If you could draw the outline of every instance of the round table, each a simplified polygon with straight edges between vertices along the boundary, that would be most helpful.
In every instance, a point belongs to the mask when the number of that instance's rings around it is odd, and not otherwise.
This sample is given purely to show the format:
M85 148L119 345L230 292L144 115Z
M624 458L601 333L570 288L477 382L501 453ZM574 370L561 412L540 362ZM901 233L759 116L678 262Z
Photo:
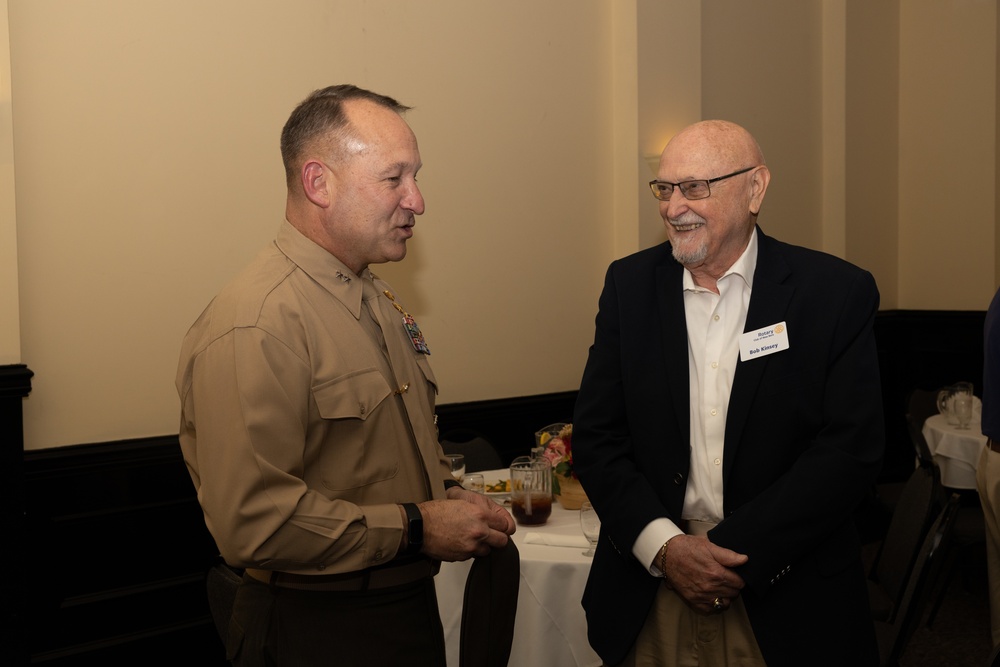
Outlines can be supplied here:
M580 527L578 510L566 510L554 502L552 514L544 526L518 526L513 538L519 552L521 573L514 636L509 664L524 667L599 667L602 663L589 644L586 636L587 626L581 600L592 559L583 555L587 544ZM440 611L447 647L449 667L459 667L461 613L465 584L472 560L455 563L443 563L440 572L435 578ZM507 470L484 472L487 482L510 477ZM547 542L578 542L573 546L550 546Z
M939 414L930 417L925 421L922 430L934 459L940 469L942 485L957 489L976 489L976 466L987 441L986 436L982 435L980 421L977 415L968 429L960 429L957 425L949 424L945 415Z

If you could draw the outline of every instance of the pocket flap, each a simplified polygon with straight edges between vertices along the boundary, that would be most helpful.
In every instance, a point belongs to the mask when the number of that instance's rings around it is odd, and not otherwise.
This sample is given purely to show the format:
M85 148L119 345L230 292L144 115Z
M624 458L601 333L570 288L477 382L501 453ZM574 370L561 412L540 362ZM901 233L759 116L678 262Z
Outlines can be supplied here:
M313 387L313 393L320 415L326 419L346 419L351 418L365 420L391 393L391 389L380 372L374 367L353 372Z

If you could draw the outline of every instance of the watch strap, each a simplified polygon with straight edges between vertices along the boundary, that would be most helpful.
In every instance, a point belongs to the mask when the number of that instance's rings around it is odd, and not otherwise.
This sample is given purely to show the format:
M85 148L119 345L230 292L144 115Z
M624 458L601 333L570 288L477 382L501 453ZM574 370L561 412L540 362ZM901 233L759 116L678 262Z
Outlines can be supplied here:
M423 520L422 515L418 507L415 503L403 503L402 506L407 518L407 547L402 555L413 555L419 553L423 544Z

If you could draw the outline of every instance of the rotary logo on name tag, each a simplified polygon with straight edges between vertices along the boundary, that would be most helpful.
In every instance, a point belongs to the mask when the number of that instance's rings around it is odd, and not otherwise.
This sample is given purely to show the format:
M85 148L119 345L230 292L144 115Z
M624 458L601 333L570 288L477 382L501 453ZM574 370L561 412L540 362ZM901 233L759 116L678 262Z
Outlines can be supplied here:
M789 348L787 325L784 321L776 324L753 331L742 334L740 338L740 359L744 362L778 352Z

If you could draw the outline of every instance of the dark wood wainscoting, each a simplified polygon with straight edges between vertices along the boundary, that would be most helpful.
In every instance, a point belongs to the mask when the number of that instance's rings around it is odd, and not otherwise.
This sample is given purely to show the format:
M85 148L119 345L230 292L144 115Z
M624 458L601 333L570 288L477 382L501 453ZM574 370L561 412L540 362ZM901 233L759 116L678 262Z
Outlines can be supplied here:
M32 373L24 364L0 365L0 485L3 501L3 528L8 547L0 550L0 568L7 573L7 581L0 599L3 616L0 622L0 662L19 665L27 663L27 651L23 639L28 623L24 605L28 590L26 581L22 546L25 542L25 507L23 473L23 422L22 409L23 399L30 394Z
M882 481L902 481L909 477L914 465L914 450L908 434L905 419L907 399L914 388L932 390L961 381L974 382L976 395L981 396L982 390L985 311L924 311L898 310L880 312L876 318L875 331L878 348L886 429L886 451Z
M208 611L204 576L218 553L205 527L175 435L153 438L23 452L20 403L30 390L30 370L0 367L0 443L4 464L0 473L5 495L5 522L17 548L3 555L11 596L4 596L3 664L42 664L60 667L95 663L109 665L179 664L224 665L223 651ZM884 479L904 479L914 463L903 419L906 397L914 387L932 389L960 380L972 380L981 391L983 312L891 311L880 313L876 323L888 440ZM534 431L550 423L571 420L576 391L444 405L438 409L441 438L463 440L479 435L494 443L505 463L532 447Z
M508 465L515 457L528 454L534 445L534 433L547 425L559 422L571 422L577 391L441 405L437 409L439 433L441 440L465 441L477 436L483 437L497 449L503 462Z
M205 574L217 558L217 549L206 527L175 436L171 436L23 452L24 520L20 559L25 567L7 570L21 575L24 591L20 606L23 634L10 637L14 644L0 650L0 656L16 646L26 657L27 663L64 667L87 664L122 665L166 664L225 665L223 649L211 619L205 591ZM530 449L534 431L550 423L571 420L575 391L547 395L443 405L438 408L440 431L460 441L479 434L495 444L506 462Z
M218 553L205 525L175 436L25 452L26 521L25 572L28 583L26 642L31 664L62 665L102 664L117 665L170 664L225 664L222 647L212 624L205 591L205 575Z

